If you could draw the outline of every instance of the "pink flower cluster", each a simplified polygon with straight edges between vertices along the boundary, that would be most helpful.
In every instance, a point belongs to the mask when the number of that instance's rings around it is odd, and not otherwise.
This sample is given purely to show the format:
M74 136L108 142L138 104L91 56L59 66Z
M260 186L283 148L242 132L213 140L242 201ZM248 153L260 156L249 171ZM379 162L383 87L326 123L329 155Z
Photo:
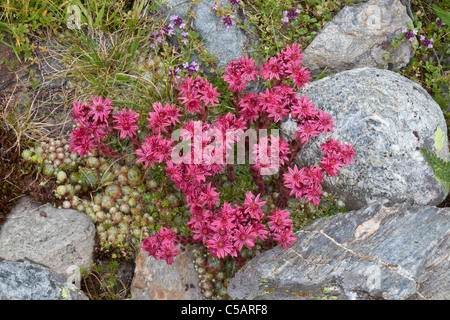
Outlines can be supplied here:
M100 96L97 98L92 98L94 104L90 105L86 105L80 102L73 102L72 116L76 123L76 127L73 129L71 139L69 139L71 151L82 156L92 153L95 147L106 156L115 156L118 154L104 143L104 138L108 135L113 134L113 128L120 134L120 138L130 137L134 137L138 128L136 124L139 118L139 114L128 110L116 111L111 118L111 114L114 109L111 105L111 99L104 99Z
M180 123L179 117L182 116L181 111L182 109L168 103L163 107L161 103L157 102L152 105L154 111L149 112L149 118L147 118L148 123L147 127L151 129L152 135L147 135L146 139L135 152L138 157L137 162L143 162L146 169L149 165L153 168L155 167L155 163L159 163L170 160L173 147L173 142L170 138L170 134L177 123Z
M310 73L303 64L305 63L300 59L304 56L301 52L301 48L293 44L290 47L289 45L276 56L278 57L272 57L262 66L260 74L263 79L268 80L276 79L281 81L291 79L295 88L299 88L308 83L311 78Z
M178 239L176 234L171 227L170 229L163 226L160 231L157 231L155 236L143 239L141 248L149 253L147 254L159 260L166 260L167 264L172 264L174 261L174 257L180 253L179 247L174 246L178 243Z
M249 123L254 123L258 117L261 119L272 118L273 122L281 121L292 112L302 108L303 102L297 95L293 87L283 83L289 80L292 81L294 87L298 88L303 86L309 82L310 74L303 65L301 49L294 44L289 46L275 57L270 58L267 62L262 65L260 70L253 59L247 57L243 57L229 63L222 78L229 84L228 89L233 91L236 95L244 91L248 82L255 81L258 76L265 80L269 80L273 83L271 88L267 88L265 92L257 93L249 93L244 95L240 98L238 103L240 108L239 112Z
M323 143L319 149L323 151L323 156L318 167L312 166L308 168L304 167L299 170L296 164L293 168L288 168L289 173L283 173L284 184L286 188L290 190L290 196L294 196L301 199L306 199L307 202L311 202L316 206L318 206L320 202L320 195L323 194L322 185L324 175L328 177L332 176L333 177L337 176L342 167L353 162L356 155L352 145L341 143L333 139L329 139ZM302 134L298 135L302 139Z
M213 88L212 84L205 79L204 81L199 75L197 78L189 77L183 84L179 89L179 99L182 103L186 111L192 114L197 113L195 112L200 111L209 105L213 107L220 101L217 98L218 95L217 88Z
M211 253L219 258L223 258L229 255L235 258L242 247L252 248L258 240L274 240L285 248L293 243L295 239L292 235L292 226L288 211L278 210L267 217L270 221L267 228L263 223L264 213L261 209L265 202L259 201L260 195L254 196L251 192L247 193L245 201L242 206L233 206L226 202L221 205L220 194L213 185L214 176L223 172L225 168L224 161L228 153L215 154L219 148L210 148L214 141L218 145L225 145L227 142L225 138L227 130L238 131L246 128L243 120L230 113L218 118L211 124L192 120L182 126L182 138L190 142L192 148L196 144L200 144L200 152L204 156L203 161L198 163L197 149L191 148L189 153L183 154L177 163L169 159L163 159L162 154L158 159L152 158L149 163L164 162L166 174L185 195L187 204L192 214L187 226L193 235L193 240L201 242L209 249ZM201 94L197 96L195 92L204 91L195 86L189 86L185 84L180 91L184 98L188 96L200 103ZM148 251L158 259L161 259L155 252L155 247L145 244L142 248ZM146 138L149 142L152 137L159 137L152 142L162 139L157 129L153 125L154 135ZM201 140L193 133L201 131ZM188 104L189 99L183 99L183 103ZM156 148L148 147L148 153ZM148 243L156 243L155 237ZM190 78L187 83L193 83ZM195 108L188 111L199 110ZM209 87L204 82L204 87ZM222 150L230 150L228 147ZM203 108L207 104L203 103ZM221 136L221 140L216 138Z
M147 167L162 164L168 178L185 194L187 206L192 215L188 225L193 241L202 242L216 257L237 256L244 246L250 249L259 241L275 242L285 249L296 240L292 235L292 222L289 218L289 212L283 209L290 197L305 199L317 206L320 202L324 177L337 176L342 167L354 161L355 153L352 145L343 144L333 139L329 139L319 147L323 154L320 165L301 168L291 167L302 147L310 138L333 131L333 120L328 113L316 109L313 103L305 96L299 97L295 90L309 83L310 75L303 65L300 47L293 44L259 67L252 58L244 57L229 63L223 77L233 92L235 112L211 119L209 111L220 103L217 88L199 76L179 79L177 103L152 103L153 111L149 112L146 138L143 142L138 135L137 123L140 116L130 110L114 111L110 99L93 99L93 106L74 102L73 117L77 123L70 140L72 150L86 156L95 147L105 154L116 155L105 143L104 138L111 133L122 139L128 137L133 144L137 160ZM260 191L256 196L252 192L248 192L242 205L222 204L214 176L226 172L231 178L234 167L227 162L228 157L234 155L234 145L252 125L256 129L258 142L251 148L254 160L250 172ZM176 246L178 239L174 231L163 227L155 236L144 240L142 248L158 259L164 259L169 263L173 263L173 257L179 252ZM274 169L279 170L278 185L280 195L275 203L277 210L265 213L261 209L265 203L259 199L266 190L261 176ZM261 136L261 132L289 116L296 122L298 129L290 143L276 135ZM271 83L263 93L246 93L247 82L256 81L258 77ZM181 143L173 139L175 128L180 134Z
M268 216L269 220L269 231L262 221L265 214L261 209L265 202L259 200L260 194L255 196L249 191L242 206L236 206L233 208L230 203L225 202L223 206L213 211L204 207L197 205L192 218L189 222L189 226L194 234L194 239L199 240L209 249L212 254L220 258L224 258L227 254L235 258L245 245L249 249L254 247L258 239L265 241L270 238L274 240L285 248L296 240L292 235L292 221L288 218L289 212L282 210L276 210L272 215ZM215 205L218 201L218 195L213 189L212 194ZM203 192L201 198L206 199L209 194Z
M261 139L255 150L257 162L253 167L259 175L264 170L273 169L273 164L267 160L275 156L273 153L275 149L278 154L278 161L275 166L281 165L280 179L289 179L293 173L293 169L289 168L290 173L284 174L303 145L307 143L310 138L333 131L333 119L329 113L316 109L313 102L306 96L299 97L294 88L299 88L309 83L310 77L309 71L303 66L301 49L293 44L270 59L259 69L254 60L246 57L229 63L223 78L229 85L228 89L233 91L238 98L237 108L239 113L248 125L253 124L259 129L266 129L290 115L297 124L298 128L294 135L294 140L289 144L283 139L273 137ZM351 163L355 154L351 145L340 146L339 142L332 140L321 146L324 154L319 167L315 169L301 169L309 172L314 170L316 179L306 179L301 178L296 183L288 182L284 186L291 190L290 195L310 201L318 206L321 192L322 175L336 176L343 165ZM264 92L256 93L242 93L246 88L246 84L258 77L271 81L272 86ZM291 80L292 86L285 84Z

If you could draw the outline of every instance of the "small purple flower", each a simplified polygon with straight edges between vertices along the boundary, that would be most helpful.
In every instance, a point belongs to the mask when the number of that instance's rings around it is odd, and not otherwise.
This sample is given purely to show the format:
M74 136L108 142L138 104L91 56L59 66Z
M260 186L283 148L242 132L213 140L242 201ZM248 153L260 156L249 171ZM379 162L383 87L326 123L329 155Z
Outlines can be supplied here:
M235 24L236 23L232 20L234 17L234 15L230 15L228 16L227 16L222 19L221 20L222 23L226 26L226 30L228 30L230 27L231 26Z
M218 9L218 5L216 3L210 8L215 11Z
M191 65L188 69L190 72L192 69L192 72L198 71L199 70L199 66L197 65L195 61L192 61Z
M284 16L283 21L288 22L291 20L292 20L296 19L301 11L300 9L296 9L294 10L287 10L283 11Z
M230 4L233 5L238 5L240 1L241 3L241 0L229 0Z
M170 23L169 24L165 26L165 31L167 35L172 35L174 32L174 25L172 22Z
M170 18L171 21L173 21L174 25L180 27L182 29L184 29L185 24L183 22L182 18L178 17L180 16L172 15Z
M408 29L405 33L404 31L404 38L405 38L412 43L413 41L414 43L414 32L413 34L414 29L413 31L409 30Z
M435 41L434 40L433 38L428 39L423 36L421 36L421 40L424 47L431 48L429 49L433 48L433 45L430 43Z
M171 77L179 78L181 77L177 74L182 71L181 70L181 69L177 67L174 71L173 71L172 67L169 67L168 74Z
M190 65L189 62L185 62L183 65L183 68L187 70L189 74L191 74L199 70L199 66L197 65L195 61L192 61L192 62Z
M439 18L436 22L437 27L440 28L442 24L442 22Z

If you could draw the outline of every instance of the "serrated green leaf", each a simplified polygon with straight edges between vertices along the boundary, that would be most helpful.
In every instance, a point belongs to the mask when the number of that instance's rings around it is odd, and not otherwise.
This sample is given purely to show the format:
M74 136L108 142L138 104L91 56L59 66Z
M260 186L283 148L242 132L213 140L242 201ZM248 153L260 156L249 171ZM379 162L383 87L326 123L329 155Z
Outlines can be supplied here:
M432 152L421 147L421 151L424 157L427 162L432 168L434 172L436 179L444 184L447 191L450 187L450 161L442 159Z

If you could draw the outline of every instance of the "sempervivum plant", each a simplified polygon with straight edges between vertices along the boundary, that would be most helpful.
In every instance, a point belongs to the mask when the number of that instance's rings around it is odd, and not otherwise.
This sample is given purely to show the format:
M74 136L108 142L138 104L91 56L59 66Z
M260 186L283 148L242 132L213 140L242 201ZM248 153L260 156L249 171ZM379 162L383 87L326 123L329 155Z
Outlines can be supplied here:
M251 249L258 244L270 247L275 242L285 249L296 240L292 235L292 222L289 211L285 210L288 200L293 197L303 199L318 206L322 192L321 184L325 176L337 176L342 166L351 163L355 154L351 146L331 139L322 145L323 157L319 165L302 168L292 165L297 155L310 138L333 130L333 119L326 113L315 108L312 102L305 96L299 98L295 90L308 83L309 75L301 60L303 56L297 46L291 45L258 68L253 59L246 57L230 62L223 78L229 85L228 89L233 91L235 112L210 120L209 111L220 103L218 99L219 93L205 79L189 77L179 86L179 99L186 112L197 117L200 121L188 120L181 128L182 141L191 141L192 150L183 149L183 156L175 161L169 157L170 151L175 149L178 156L179 146L172 144L172 149L164 149L159 146L166 143L166 134L173 131L174 124L161 106L155 106L149 119L153 132L136 152L139 158L146 166L164 162L167 175L186 196L187 205L192 215L187 225L192 234L190 240L202 243L212 255L222 259L229 256L242 261L240 253L243 248ZM243 203L231 203L221 200L215 176L226 172L233 181L234 166L226 161L228 156L236 150L228 147L239 141L239 133L253 128L259 141L252 146L253 161L250 171L260 193L247 192ZM143 243L143 249L153 256L171 263L178 252L174 247L178 240L169 229L156 235L158 241L148 240ZM274 135L264 137L261 133L289 115L298 122L298 130L290 143ZM278 173L276 207L266 213L261 208L267 203L261 199L268 192L262 176ZM265 91L258 93L246 93L246 84L261 78L269 84ZM171 240L166 242L164 236L171 234ZM235 133L234 139L229 140L230 132ZM272 163L274 153L277 157Z
M44 175L51 176L62 170L70 169L77 166L79 159L78 155L70 152L70 144L64 139L52 139L47 142L36 143L34 147L27 149L22 152L22 156L25 160L34 162L42 166L42 171Z
M168 199L158 202L158 198L147 199L147 209L155 210L163 223L155 228L155 234L143 240L142 246L151 256L171 263L179 251L178 242L203 244L212 256L221 259L233 257L240 266L244 262L241 251L259 246L270 247L277 243L285 249L294 242L291 214L286 208L289 199L294 197L318 206L323 193L321 184L326 176L337 176L342 167L352 162L355 155L352 146L330 139L321 146L323 157L318 165L300 168L293 163L297 155L310 138L333 130L333 119L329 114L315 108L313 103L305 96L299 97L295 90L307 84L310 78L309 73L303 65L300 48L293 44L258 67L253 59L246 57L230 62L223 77L233 94L233 111L216 118L212 117L210 110L220 104L217 88L200 76L179 79L179 86L176 92L178 102L164 104L159 102L153 103L153 110L148 113L146 130L138 131L139 115L131 110L115 110L110 101L101 97L93 100L93 104L74 103L73 115L77 123L72 135L70 148L80 156L85 156L97 150L100 156L119 159L120 155L108 142L108 137L129 140L136 158L136 164L141 165L146 173L156 170L165 176L164 185L170 184L183 193L189 213L187 224L188 235L178 234L172 225L172 215L167 206ZM258 190L248 191L241 202L231 202L221 199L217 179L220 174L227 174L231 181L235 180L234 165L227 160L236 152L235 145L240 142L246 130L254 130L256 141L249 141L250 155L246 158L250 163L250 173ZM298 129L290 143L274 134L264 135L268 129L282 121L289 114L297 123ZM277 195L272 208L264 211L266 201L262 199L268 190L263 176L278 174L275 191ZM263 79L267 85L266 91L258 93L246 93L247 83ZM119 183L128 179L128 184L137 187L144 175L132 182L131 169L123 169ZM118 208L124 214L131 212L129 200L122 200ZM117 235L114 228L108 235L111 239ZM110 219L101 213L99 219L106 221ZM156 181L148 181L145 186L154 185Z
M92 154L80 156L70 151L69 142L65 140L52 140L42 143L36 143L34 147L24 150L21 156L26 160L35 163L43 181L51 179L56 183L54 195L61 208L77 210L86 214L92 219L96 226L101 251L120 257L128 257L133 255L139 246L142 239L153 235L163 222L176 230L182 230L187 221L180 212L183 211L183 200L180 193L175 190L161 184L152 176L145 177L140 163L136 163L134 157L128 157L124 160L117 161L99 156L96 149ZM61 150L65 150L64 158L57 155ZM150 205L149 197L153 200ZM164 217L160 212L165 212Z
M77 168L80 164L81 159L78 155L71 152L69 142L64 139L52 139L39 143L35 143L34 147L27 149L22 152L22 157L27 161L34 162L36 165L38 170L46 179L55 177L56 181L59 185L55 191L55 197L61 199L70 197L86 189L85 185L81 181L73 181L73 177L70 173Z

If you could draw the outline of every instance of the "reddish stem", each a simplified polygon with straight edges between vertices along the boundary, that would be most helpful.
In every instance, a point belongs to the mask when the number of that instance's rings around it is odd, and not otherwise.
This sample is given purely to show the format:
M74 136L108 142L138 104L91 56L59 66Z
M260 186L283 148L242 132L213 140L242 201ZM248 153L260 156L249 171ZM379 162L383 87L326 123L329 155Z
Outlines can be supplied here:
M204 107L200 113L199 116L199 120L203 122L201 123L206 123L208 118L209 110L207 106L205 104Z
M232 165L228 164L227 165L227 173L229 180L233 181L237 178L236 177L234 173L234 167Z
M281 209L285 208L290 197L290 190L285 187L283 187L277 198L274 202L275 206L280 209Z
M136 151L136 150L141 148L141 145L142 143L140 139L136 134L135 136L131 137L130 138L130 142L132 143L134 151Z
M101 141L99 141L97 145L97 148L99 152L100 156L107 158L111 157L114 158L118 158L120 154L113 149L113 148Z
M264 183L260 174L258 174L258 170L254 169L251 165L249 172L252 176L253 180L258 187L261 194L265 194L267 190L266 186Z
M239 97L239 93L237 92L233 92L233 98L232 105L234 106L236 115L239 113L239 103L238 105Z
M194 240L192 236L178 236L179 243L182 245L203 245L203 242L200 240L202 239Z
M300 142L300 139L295 139L290 142L290 146L289 147L290 151L288 159L280 168L279 172L279 176L277 180L277 185L281 187L283 183L283 175L287 170L290 165L294 162L298 154L301 150L303 145L304 144Z

